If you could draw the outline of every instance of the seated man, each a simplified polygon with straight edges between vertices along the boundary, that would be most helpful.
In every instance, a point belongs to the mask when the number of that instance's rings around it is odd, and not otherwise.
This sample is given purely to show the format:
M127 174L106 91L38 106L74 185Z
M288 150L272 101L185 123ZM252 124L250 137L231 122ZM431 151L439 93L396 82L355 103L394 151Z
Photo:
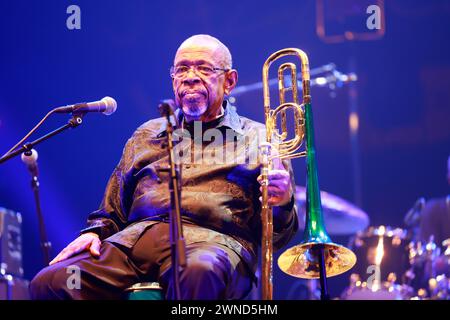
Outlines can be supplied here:
M171 72L179 126L174 134L178 155L182 155L182 190L181 209L186 246L187 266L181 269L180 278L181 299L242 299L249 293L255 280L257 260L257 247L261 240L260 168L258 160L258 143L264 135L264 125L238 115L235 108L223 98L230 94L237 82L237 71L232 68L232 59L228 48L215 38L207 35L196 35L185 40L177 50ZM88 227L33 279L30 287L33 299L121 299L124 289L138 282L158 281L164 289L167 300L174 297L169 236L168 214L170 210L169 174L157 171L157 166L167 166L166 119L160 118L143 123L126 143L121 160L111 176L100 208L88 216ZM298 224L295 206L293 176L289 161L275 161L269 175L269 203L274 208L274 248L279 248L287 243L297 230ZM71 274L67 268L79 267L81 277L79 288L70 289L66 284ZM227 159L220 161L220 154Z

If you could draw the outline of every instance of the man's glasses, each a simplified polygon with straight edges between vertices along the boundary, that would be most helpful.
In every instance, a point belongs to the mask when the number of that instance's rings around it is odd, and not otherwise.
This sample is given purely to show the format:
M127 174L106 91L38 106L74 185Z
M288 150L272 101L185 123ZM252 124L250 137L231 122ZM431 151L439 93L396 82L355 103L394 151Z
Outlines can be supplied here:
M226 72L230 70L230 69L221 68L213 67L206 65L193 65L191 66L181 65L179 66L172 66L170 70L170 74L172 78L184 78L189 72L192 68L197 75L202 76L208 77L218 73L219 71Z

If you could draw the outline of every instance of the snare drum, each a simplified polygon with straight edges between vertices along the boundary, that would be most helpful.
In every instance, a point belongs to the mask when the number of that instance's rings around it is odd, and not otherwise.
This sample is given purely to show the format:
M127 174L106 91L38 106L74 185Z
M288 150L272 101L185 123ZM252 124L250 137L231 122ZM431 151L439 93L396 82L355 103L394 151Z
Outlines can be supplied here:
M407 233L404 229L381 226L377 227L371 227L364 231L360 232L350 241L349 248L354 252L357 257L357 261L350 279L350 284L342 294L342 298L348 300L385 300L406 299L412 290L408 287L400 284L397 280L401 278L408 268L409 264L408 255L408 240Z

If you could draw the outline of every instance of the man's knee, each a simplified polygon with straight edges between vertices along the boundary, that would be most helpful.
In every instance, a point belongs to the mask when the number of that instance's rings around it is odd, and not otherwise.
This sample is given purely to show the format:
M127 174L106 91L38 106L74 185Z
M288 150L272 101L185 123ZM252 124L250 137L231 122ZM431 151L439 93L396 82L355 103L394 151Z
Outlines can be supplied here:
M182 299L238 299L251 288L251 281L249 276L240 269L235 270L240 261L235 261L239 258L231 252L218 246L200 247L193 248L193 245L187 255L187 265L182 270L180 280L180 287L182 295ZM171 285L172 281L172 269L168 268L163 271L162 275L159 279L160 282L167 291L166 297L169 299L173 298L173 294Z
M30 284L30 290L31 298L36 300L59 299L65 299L65 292L67 292L68 287L70 278L72 274L68 267L62 263L58 263L47 267L40 271L33 279Z
M223 286L227 282L228 276L227 271L230 267L226 265L228 260L223 256L225 253L218 250L214 252L210 250L198 250L198 251L188 256L188 261L187 266L182 270L185 276L184 278L191 282L200 282L206 280L217 282L220 282Z
M184 272L188 274L191 279L194 277L219 275L214 271L215 267L214 263L203 261L190 261L184 269Z

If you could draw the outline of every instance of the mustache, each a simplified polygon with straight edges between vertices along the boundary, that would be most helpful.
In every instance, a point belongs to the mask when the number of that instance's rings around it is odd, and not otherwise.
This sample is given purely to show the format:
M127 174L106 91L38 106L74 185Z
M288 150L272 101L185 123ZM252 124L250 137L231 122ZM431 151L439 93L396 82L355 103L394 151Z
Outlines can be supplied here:
M206 90L198 89L191 89L187 88L189 89L183 89L179 91L179 96L182 97L183 97L188 94L192 94L196 93L201 94L206 97L207 95L207 94Z

